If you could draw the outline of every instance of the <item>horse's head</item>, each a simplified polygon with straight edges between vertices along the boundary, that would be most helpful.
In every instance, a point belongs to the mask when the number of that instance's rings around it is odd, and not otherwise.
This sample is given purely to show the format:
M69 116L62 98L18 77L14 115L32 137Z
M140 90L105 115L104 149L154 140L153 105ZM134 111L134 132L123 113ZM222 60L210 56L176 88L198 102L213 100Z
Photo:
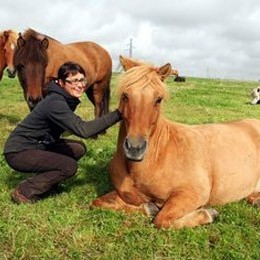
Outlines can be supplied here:
M4 48L5 54L5 58L6 60L8 77L13 78L15 77L16 71L15 67L13 63L14 55L17 45L18 33L12 30L6 30L8 31L4 31L4 36L6 40Z
M24 35L20 34L17 43L17 48L14 55L14 64L17 70L19 81L22 87L24 92L24 96L31 111L36 105L43 97L43 89L45 77L45 71L48 63L48 59L47 50L49 43L48 39L32 30L28 30Z
M137 161L142 161L149 145L148 143L149 139L153 134L157 126L157 122L160 115L160 110L161 102L166 95L166 91L163 83L164 79L171 74L171 66L169 63L161 67L157 68L149 65L132 63L132 59L123 58L122 56L119 58L128 64L128 69L122 76L120 84L120 110L122 111L123 123L125 128L126 134L123 144L124 152L128 160Z
M7 66L7 72L9 77L11 78L15 77L16 70L13 64L13 60L14 54L16 47L16 43L18 36L17 32L16 32L12 30L6 30L0 33L0 71L1 75L0 80L1 80L3 72L3 71Z

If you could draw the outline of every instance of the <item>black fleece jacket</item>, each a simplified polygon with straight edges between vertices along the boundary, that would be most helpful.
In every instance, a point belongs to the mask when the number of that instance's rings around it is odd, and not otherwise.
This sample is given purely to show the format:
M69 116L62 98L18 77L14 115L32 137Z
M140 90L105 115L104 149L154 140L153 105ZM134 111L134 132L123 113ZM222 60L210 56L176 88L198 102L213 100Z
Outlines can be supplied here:
M12 152L16 152L33 149L41 149L45 150L47 146L56 142L64 131L67 131L80 137L87 138L103 131L118 122L121 118L120 112L117 109L97 119L89 121L84 121L78 116L74 112L77 106L80 102L78 98L73 97L53 82L51 82L48 89L48 95L41 101L37 105L29 115L22 121L21 121L10 135L5 144L4 150L4 154Z

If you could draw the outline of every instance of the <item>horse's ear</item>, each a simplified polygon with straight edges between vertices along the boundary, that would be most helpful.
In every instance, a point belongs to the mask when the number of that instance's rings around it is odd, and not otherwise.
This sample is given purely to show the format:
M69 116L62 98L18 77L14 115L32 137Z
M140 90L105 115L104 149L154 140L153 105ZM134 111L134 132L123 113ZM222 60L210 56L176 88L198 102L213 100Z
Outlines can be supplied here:
M171 65L172 64L168 63L164 65L159 68L158 69L157 71L160 76L162 81L163 81L172 74L172 70Z
M19 32L19 36L17 40L17 45L18 49L24 46L25 45L25 41L20 33Z
M7 31L5 30L3 34L6 40L8 39L9 35L9 31Z
M142 63L138 61L125 57L124 58L121 54L119 57L121 65L122 65L125 71L126 71L132 68L133 67L142 65Z
M44 38L41 43L44 48L47 49L49 45L49 40L46 38Z

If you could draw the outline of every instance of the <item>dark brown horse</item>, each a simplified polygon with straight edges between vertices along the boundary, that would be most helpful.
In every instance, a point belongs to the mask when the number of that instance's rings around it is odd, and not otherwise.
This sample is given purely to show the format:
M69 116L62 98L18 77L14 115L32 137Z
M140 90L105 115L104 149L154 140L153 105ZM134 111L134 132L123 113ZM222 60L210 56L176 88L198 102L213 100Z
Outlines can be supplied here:
M72 61L80 64L85 71L88 84L86 94L95 107L94 113L96 118L109 111L110 85L110 81L112 73L112 61L110 56L106 50L98 44L91 42L79 42L64 44L48 36L39 33L31 29L27 29L24 33L20 35L17 41L17 49L14 58L14 63L17 70L19 80L24 92L24 96L30 109L33 109L38 102L47 94L47 85L53 78L57 77L57 73L60 66L67 61Z
M224 204L246 198L248 202L256 206L260 206L260 120L252 119L215 124L196 125L192 126L169 121L161 114L161 103L167 93L163 83L164 79L171 74L171 65L167 64L159 68L145 65L138 66L136 62L127 59L128 69L121 79L120 86L120 107L123 119L120 126L117 149L110 164L109 169L115 190L93 201L91 205L115 210L138 211L155 216L154 223L158 228L173 228L192 227L204 224L211 223L218 212L211 206Z
M1 81L3 74L4 69L7 67L7 72L9 77L11 78L15 77L16 72L13 63L13 59L18 37L18 33L16 31L12 30L7 30L0 32L0 81Z

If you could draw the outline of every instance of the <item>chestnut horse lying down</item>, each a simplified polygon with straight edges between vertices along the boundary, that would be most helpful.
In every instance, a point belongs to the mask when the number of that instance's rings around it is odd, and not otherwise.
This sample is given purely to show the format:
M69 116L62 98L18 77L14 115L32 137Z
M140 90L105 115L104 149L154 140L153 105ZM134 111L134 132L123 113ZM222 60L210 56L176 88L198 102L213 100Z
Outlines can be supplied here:
M132 64L121 78L120 89L120 105L123 119L120 126L117 149L111 162L109 169L115 190L94 200L92 206L128 211L140 211L154 216L154 223L157 228L173 228L192 227L213 222L214 217L219 213L212 206L224 204L245 198L253 205L260 206L260 120L250 119L225 123L198 125L193 126L169 121L161 113L161 104L166 94L163 80L171 73L171 65L167 64L159 68L146 65L141 65L133 60L128 60L128 64Z

